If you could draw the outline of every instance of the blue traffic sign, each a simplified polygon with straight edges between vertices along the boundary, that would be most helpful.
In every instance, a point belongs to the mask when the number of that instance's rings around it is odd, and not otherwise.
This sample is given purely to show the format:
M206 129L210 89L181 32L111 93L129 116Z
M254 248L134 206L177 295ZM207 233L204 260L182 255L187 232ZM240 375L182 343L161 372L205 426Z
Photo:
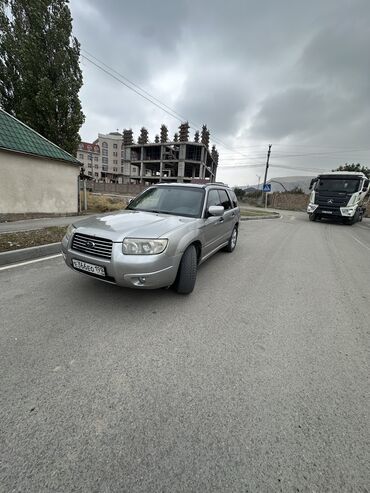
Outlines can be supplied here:
M263 192L271 192L271 184L266 183L263 187Z

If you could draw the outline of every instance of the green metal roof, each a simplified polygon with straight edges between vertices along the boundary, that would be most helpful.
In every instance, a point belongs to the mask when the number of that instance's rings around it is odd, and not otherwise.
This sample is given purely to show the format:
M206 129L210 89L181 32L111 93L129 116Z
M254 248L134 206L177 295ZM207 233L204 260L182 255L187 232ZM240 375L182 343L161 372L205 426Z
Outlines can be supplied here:
M80 162L74 157L51 142L23 123L0 108L0 148L36 156L40 156L80 165Z

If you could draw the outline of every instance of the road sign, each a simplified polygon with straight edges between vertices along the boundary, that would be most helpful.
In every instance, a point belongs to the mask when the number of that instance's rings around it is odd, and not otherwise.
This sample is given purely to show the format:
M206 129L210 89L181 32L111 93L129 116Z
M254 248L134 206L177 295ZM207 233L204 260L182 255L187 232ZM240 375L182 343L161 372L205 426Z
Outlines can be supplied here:
M263 192L271 192L271 184L266 183L263 187Z

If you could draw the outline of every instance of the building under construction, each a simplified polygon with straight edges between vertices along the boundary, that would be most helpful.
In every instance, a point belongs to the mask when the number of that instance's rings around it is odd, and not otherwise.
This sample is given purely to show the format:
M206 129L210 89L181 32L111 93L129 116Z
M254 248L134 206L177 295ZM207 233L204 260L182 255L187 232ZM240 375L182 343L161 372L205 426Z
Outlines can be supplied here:
M141 183L150 184L158 182L174 182L215 181L219 155L214 145L209 151L210 132L204 124L201 134L196 130L193 141L189 141L189 123L180 124L179 133L175 133L173 139L169 139L167 126L161 125L160 134L155 136L154 142L149 142L148 130L142 127L137 143L134 143L133 130L124 130L123 134L121 158L121 172L116 178L118 182L129 183Z

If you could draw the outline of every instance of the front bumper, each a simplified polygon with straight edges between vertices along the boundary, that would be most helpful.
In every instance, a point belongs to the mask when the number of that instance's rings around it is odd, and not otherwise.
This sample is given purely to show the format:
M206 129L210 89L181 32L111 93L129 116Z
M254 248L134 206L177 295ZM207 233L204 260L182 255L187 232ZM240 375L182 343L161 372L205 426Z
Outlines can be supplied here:
M65 262L72 270L103 281L113 283L124 287L146 289L154 289L170 286L175 281L179 265L181 259L181 255L173 257L166 254L166 251L161 254L155 255L124 255L122 252L122 243L113 243L112 254L110 260L101 258L71 249L71 240L67 241L63 239L62 244L62 251ZM94 275L75 269L72 264L72 259L80 260L92 264L104 267L106 272L106 277L102 277Z
M308 204L307 211L308 214L312 214L319 215L325 217L346 217L350 218L354 216L355 212L356 212L357 206L349 207L327 207L316 204L310 203Z

